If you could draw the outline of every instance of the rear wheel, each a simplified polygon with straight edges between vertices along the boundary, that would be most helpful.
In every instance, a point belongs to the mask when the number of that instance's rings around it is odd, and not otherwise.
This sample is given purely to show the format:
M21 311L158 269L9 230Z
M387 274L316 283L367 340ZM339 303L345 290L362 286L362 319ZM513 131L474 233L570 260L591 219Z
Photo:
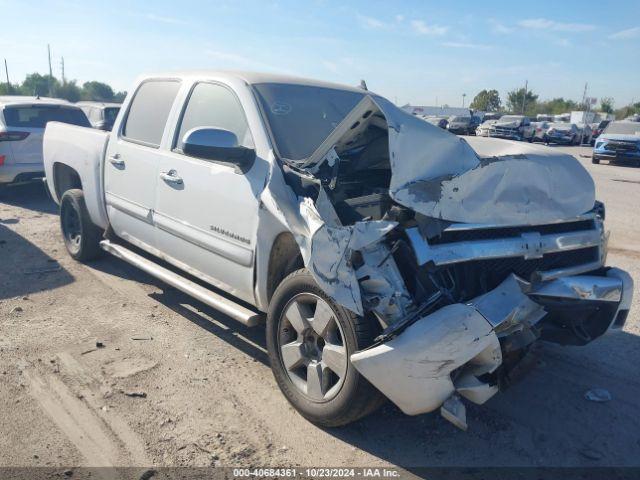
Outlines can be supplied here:
M97 257L101 252L99 244L103 231L92 222L86 207L83 191L79 189L70 189L63 194L60 205L60 220L62 233L66 249L73 258L79 261L87 261Z
M376 325L367 318L357 316L336 304L318 286L308 271L301 269L287 276L277 288L271 301L267 322L267 346L273 372L278 385L289 402L307 419L317 424L332 427L348 424L370 413L384 402L384 398L352 365L349 359L351 354L371 344L376 332Z

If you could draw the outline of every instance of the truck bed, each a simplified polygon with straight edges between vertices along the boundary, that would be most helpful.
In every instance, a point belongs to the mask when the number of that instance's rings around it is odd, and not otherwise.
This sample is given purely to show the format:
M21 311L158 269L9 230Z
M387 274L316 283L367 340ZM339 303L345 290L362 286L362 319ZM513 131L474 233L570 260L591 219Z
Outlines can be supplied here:
M85 202L93 223L105 229L108 223L104 200L103 177L103 165L110 132L56 122L49 122L44 133L43 148L43 153L45 172L47 184L52 197L56 203L60 203L56 186L56 176L62 170L60 165L65 165L75 171L80 179L85 196Z

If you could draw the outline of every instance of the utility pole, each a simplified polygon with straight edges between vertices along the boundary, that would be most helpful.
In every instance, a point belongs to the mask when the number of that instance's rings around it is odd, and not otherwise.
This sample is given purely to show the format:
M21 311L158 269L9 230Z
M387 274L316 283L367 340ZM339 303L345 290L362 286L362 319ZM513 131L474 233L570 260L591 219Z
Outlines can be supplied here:
M522 115L524 115L526 102L526 98L528 87L528 80L525 80L525 84L523 97L522 104Z
M48 85L49 87L49 95L51 98L52 94L52 74L51 55L50 46L51 45L47 44L48 55L49 73Z
M587 91L588 87L588 83L586 81L583 93L582 102L583 105L587 104L586 103Z
M463 109L465 105L465 101L466 93L463 93L462 96L462 107Z
M64 85L65 81L65 70L64 61L64 57L61 57L61 74L62 82Z
M10 91L10 82L9 78L7 62L6 58L5 57L4 62L6 78L6 82L9 89Z

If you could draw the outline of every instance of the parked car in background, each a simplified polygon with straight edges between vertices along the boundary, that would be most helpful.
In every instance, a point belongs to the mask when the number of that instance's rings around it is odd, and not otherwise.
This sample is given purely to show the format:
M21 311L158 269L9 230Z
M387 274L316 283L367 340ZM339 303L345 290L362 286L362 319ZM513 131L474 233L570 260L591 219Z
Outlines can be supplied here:
M472 122L470 116L451 116L448 120L448 124L447 129L452 133L460 135L468 135L472 133L476 134L475 133L475 129L472 130Z
M120 104L116 103L94 102L85 101L76 103L85 113L90 122L92 127L100 130L109 131L111 130L120 109Z
M567 145L578 145L580 142L580 137L581 131L575 124L562 122L553 122L547 131L547 142L551 143Z
M422 118L427 122L438 127L443 129L447 129L448 122L447 118L431 116L427 116L423 117L420 118Z
M522 115L504 115L489 129L489 136L494 137L515 140L527 141L531 142L534 134L534 129L530 121L529 117Z
M478 115L473 115L471 116L470 129L470 134L475 136L477 128L482 124L484 117L482 117Z
M625 162L640 166L640 123L627 121L615 121L610 123L599 136L595 143L592 156L592 163L597 164L602 160L607 160L611 163L616 162Z
M601 122L595 123L591 125L592 131L592 135L591 144L595 144L595 141L604 130L611 122L610 120L602 120Z
M552 122L553 120L553 115L547 114L537 114L536 117L536 121L539 122L544 122L544 121L548 122Z
M530 122L534 129L534 132L532 140L534 142L542 142L547 143L548 139L547 138L547 132L552 122L546 121L538 121L536 122Z
M88 119L81 109L64 100L40 97L14 96L0 96L0 186L42 178L44 173L42 146L44 129L48 122L54 121L83 126L90 126Z
M476 135L479 136L487 137L489 136L489 132L491 128L498 120L496 119L488 119L490 120L486 120L476 128Z

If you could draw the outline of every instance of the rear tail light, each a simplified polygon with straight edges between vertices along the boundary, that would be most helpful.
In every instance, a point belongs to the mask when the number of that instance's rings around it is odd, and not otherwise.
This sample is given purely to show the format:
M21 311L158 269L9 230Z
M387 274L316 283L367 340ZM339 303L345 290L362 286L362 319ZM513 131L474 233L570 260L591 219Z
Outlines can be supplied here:
M0 132L0 142L5 141L18 141L23 140L29 136L29 132L18 132L14 131L14 132L9 131L7 132Z
M0 155L0 166L4 166L5 161L5 157L4 155Z

